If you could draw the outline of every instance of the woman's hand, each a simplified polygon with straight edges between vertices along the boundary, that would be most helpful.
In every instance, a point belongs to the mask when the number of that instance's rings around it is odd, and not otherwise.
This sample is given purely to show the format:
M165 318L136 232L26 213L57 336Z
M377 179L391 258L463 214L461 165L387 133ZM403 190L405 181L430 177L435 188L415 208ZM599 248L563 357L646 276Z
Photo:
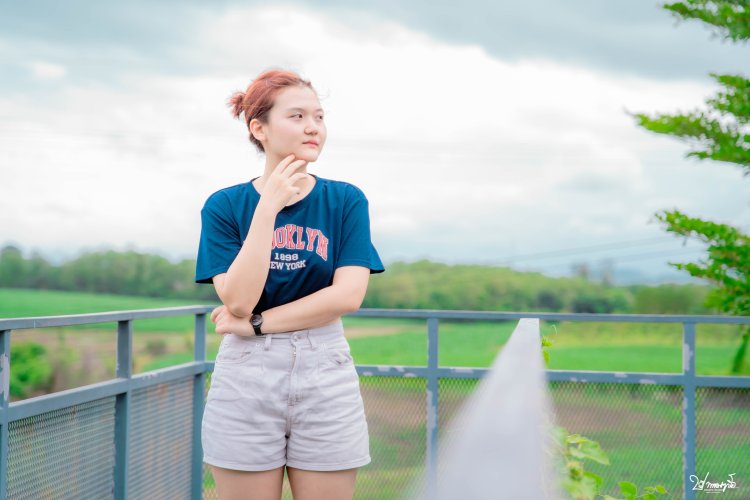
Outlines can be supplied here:
M301 188L294 185L298 180L306 177L307 173L293 173L298 169L308 164L307 160L301 160L291 161L295 158L294 154L290 154L281 161L266 180L262 190L259 206L263 206L274 214L278 214L287 204L293 196L301 193Z
M215 332L223 335L228 333L232 333L243 336L254 336L255 333L250 324L248 317L239 317L232 314L225 305L221 305L213 310L210 317L211 321L216 324Z

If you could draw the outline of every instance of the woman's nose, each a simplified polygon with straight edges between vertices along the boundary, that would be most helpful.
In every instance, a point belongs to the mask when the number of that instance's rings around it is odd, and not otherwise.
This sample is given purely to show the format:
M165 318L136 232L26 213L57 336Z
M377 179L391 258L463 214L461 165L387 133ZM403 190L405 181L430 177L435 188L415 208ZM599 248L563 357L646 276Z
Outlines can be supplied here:
M310 119L313 121L308 121L305 130L306 133L313 133L317 134L319 132L321 125L314 120L316 119Z

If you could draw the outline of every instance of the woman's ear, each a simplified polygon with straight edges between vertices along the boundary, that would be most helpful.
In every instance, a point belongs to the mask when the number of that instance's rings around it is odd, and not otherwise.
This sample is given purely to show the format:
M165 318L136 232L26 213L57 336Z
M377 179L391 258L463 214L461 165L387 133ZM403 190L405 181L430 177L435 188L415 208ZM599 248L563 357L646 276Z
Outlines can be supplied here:
M257 118L251 120L249 125L249 129L252 136L260 142L264 142L266 139L265 129L265 125L260 122Z

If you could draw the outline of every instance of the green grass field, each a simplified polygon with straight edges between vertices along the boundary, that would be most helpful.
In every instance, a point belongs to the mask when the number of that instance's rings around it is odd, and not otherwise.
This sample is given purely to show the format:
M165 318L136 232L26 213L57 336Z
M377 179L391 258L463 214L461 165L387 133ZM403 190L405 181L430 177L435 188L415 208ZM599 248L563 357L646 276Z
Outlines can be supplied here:
M195 305L195 301L162 300L154 298L58 291L15 289L0 288L0 318L67 315L76 314L171 307ZM194 321L192 317L185 316L160 319L138 320L134 325L145 331L183 332L192 330ZM93 328L111 330L116 330L116 322L93 324L67 327L72 330L89 330Z
M654 372L680 372L682 361L682 334L680 324L649 324L562 322L554 325L541 321L541 332L553 341L550 352L550 369ZM391 318L368 318L344 317L344 323L355 360L359 364L426 365L426 321ZM0 317L27 317L194 305L190 302L98 294L8 289L0 289ZM439 362L442 366L488 367L514 328L514 322L465 322L442 320L439 329L440 343ZM191 359L186 340L193 332L193 318L185 316L142 320L133 322L135 344L142 337L152 338L160 333L168 344L167 352L156 359L145 360L140 369L149 370L186 362ZM739 340L738 328L724 325L699 325L697 331L696 372L705 375L729 375L729 366ZM33 336L19 330L18 338L43 337L45 333L76 332L105 342L114 341L105 332L116 332L116 323L101 323L54 329L33 330ZM214 333L213 324L208 320L207 329L208 358L215 358L220 337Z

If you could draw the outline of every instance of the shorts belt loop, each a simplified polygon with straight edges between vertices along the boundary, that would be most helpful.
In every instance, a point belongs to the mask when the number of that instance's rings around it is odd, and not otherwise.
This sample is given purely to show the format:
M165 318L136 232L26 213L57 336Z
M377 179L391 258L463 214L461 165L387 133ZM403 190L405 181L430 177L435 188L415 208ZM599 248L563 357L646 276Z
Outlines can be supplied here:
M312 330L307 330L307 337L310 344L313 350L317 350L319 344L318 340Z
M271 342L271 334L265 334L264 350L269 350Z

